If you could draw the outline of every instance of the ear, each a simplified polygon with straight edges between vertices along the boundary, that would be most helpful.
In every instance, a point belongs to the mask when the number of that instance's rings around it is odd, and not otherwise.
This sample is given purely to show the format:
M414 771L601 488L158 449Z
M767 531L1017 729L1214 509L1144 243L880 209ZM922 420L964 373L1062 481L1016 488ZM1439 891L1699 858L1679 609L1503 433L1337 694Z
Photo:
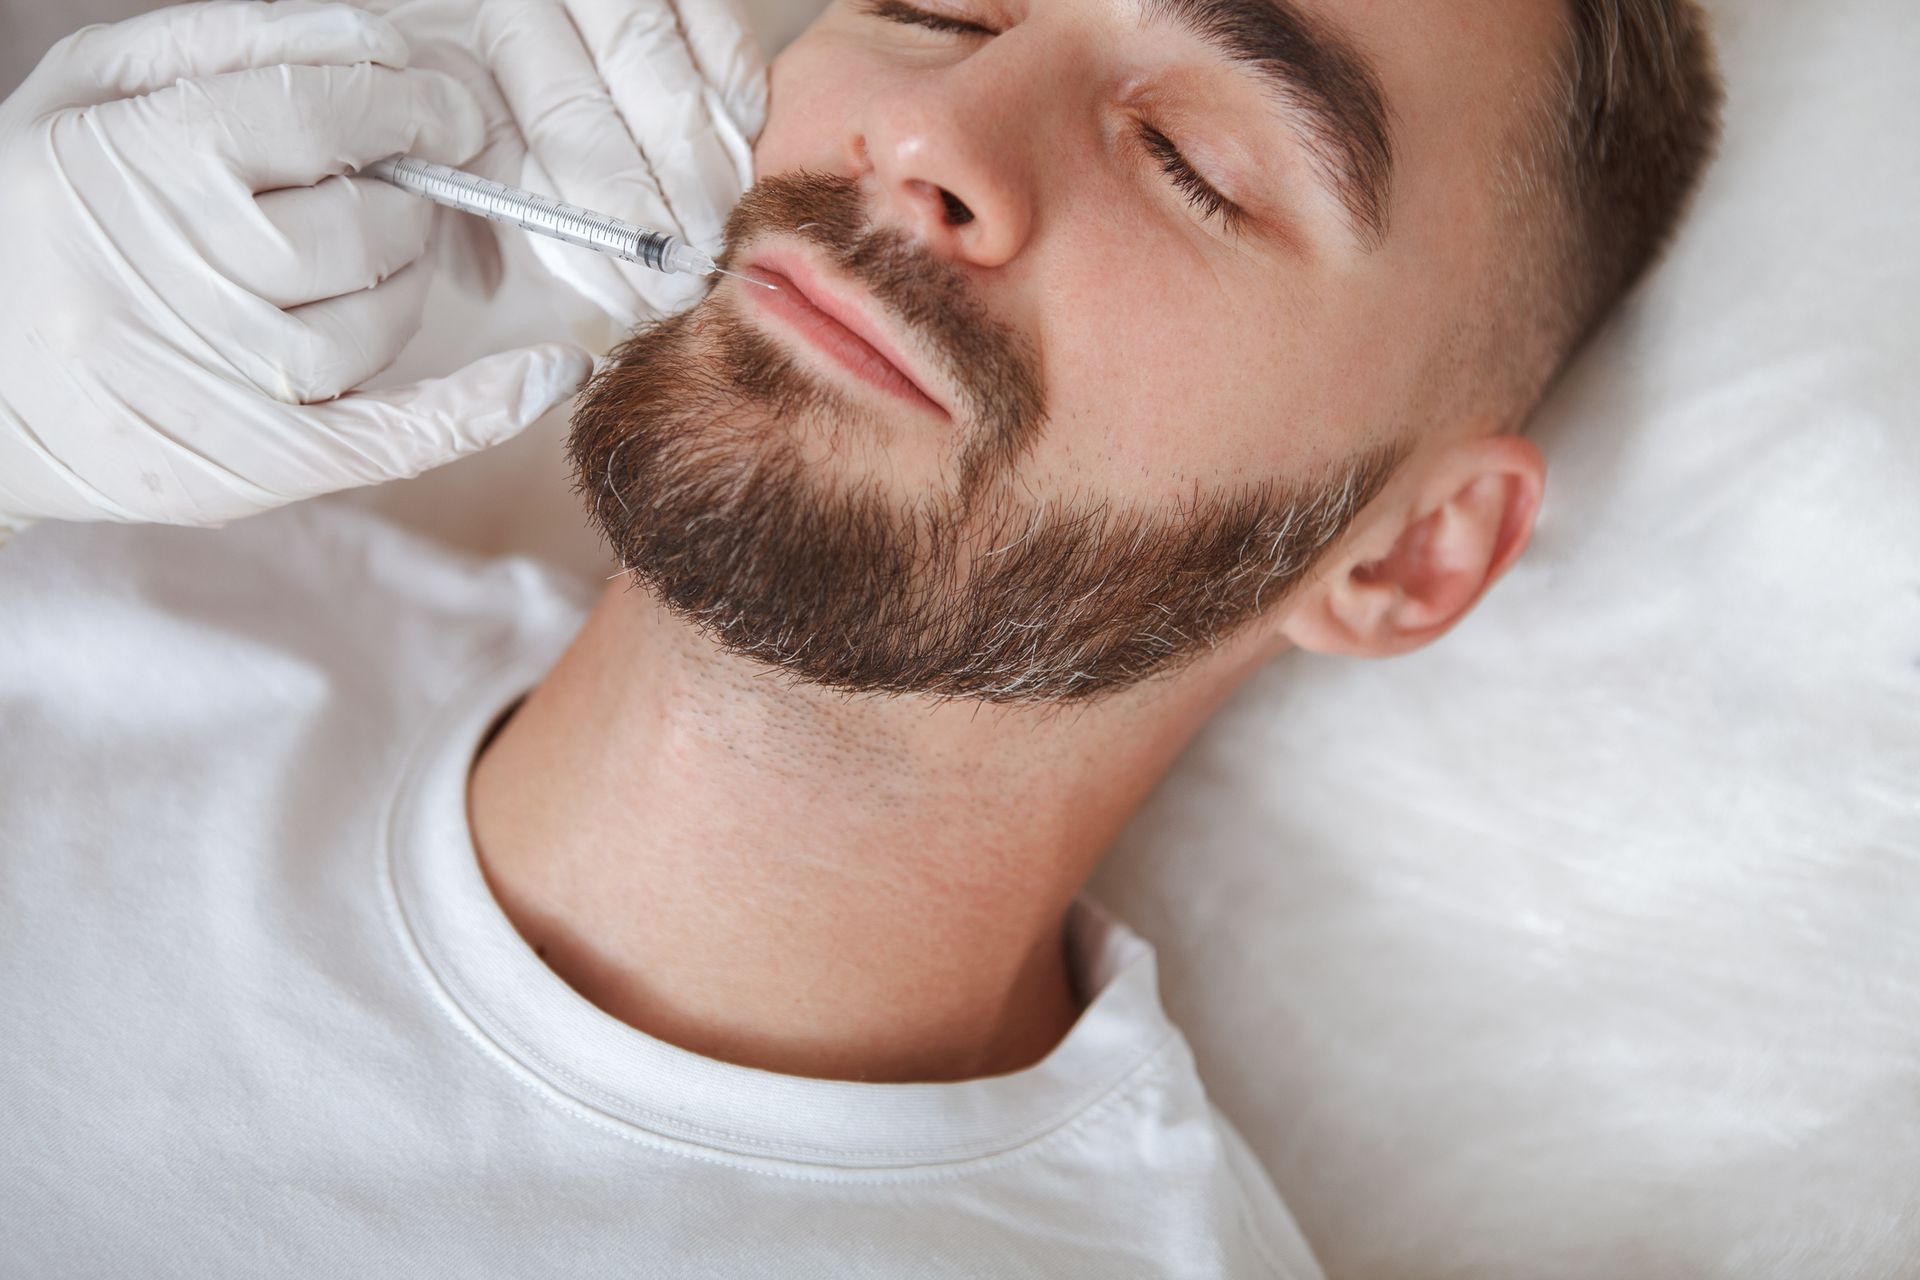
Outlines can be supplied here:
M1537 446L1518 436L1492 435L1451 443L1424 465L1411 492L1356 539L1288 616L1282 632L1296 646L1321 653L1383 658L1409 652L1433 642L1459 621L1518 558L1530 540L1543 494L1546 463Z

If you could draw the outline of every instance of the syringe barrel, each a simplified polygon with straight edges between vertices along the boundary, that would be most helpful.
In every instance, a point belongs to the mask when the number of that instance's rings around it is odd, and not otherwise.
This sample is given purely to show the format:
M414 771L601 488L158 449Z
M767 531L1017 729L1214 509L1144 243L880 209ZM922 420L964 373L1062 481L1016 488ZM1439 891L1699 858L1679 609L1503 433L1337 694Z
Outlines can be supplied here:
M435 202L630 261L659 271L704 274L712 270L711 260L671 234L650 230L543 195L497 182L450 167L403 155L387 158L364 167L359 173L376 177Z

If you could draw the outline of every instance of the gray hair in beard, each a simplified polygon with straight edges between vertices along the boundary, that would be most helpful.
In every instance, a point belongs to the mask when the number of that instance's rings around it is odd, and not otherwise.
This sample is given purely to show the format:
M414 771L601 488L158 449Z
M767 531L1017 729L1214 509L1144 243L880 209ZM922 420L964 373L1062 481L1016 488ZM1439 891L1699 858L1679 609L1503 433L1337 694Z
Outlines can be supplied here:
M1037 499L1017 486L1018 461L1046 426L1037 357L1016 334L987 315L958 273L895 231L865 227L857 186L838 176L804 173L767 178L750 191L730 217L723 265L752 238L774 231L807 239L939 357L961 394L967 427L953 487L900 501L868 485L838 484L802 460L791 424L845 418L851 408L717 296L624 342L576 402L569 442L577 489L620 562L667 607L729 651L811 683L849 692L1039 704L1081 703L1185 666L1283 598L1383 485L1405 451L1391 447L1366 451L1333 474L1294 484L1266 478L1149 511L1088 498Z

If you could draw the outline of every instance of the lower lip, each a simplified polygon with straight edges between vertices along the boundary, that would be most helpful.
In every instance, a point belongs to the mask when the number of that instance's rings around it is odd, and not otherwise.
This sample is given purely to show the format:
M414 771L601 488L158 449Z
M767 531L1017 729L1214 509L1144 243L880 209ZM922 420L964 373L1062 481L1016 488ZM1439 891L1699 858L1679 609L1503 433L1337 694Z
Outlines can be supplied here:
M870 344L808 300L805 294L784 274L762 267L748 268L745 274L776 287L772 289L746 290L756 303L862 382L912 404L946 417L945 411Z

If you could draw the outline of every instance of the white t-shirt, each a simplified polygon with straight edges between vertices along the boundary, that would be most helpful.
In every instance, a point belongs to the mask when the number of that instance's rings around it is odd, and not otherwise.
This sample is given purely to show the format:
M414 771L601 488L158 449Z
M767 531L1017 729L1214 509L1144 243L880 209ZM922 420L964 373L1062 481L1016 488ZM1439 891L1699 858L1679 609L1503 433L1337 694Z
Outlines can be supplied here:
M536 1275L651 1277L1318 1277L1320 1272L1269 1181L1204 1095L1186 1042L1162 1012L1150 947L1083 899L1069 927L1080 989L1097 993L1063 1042L1034 1068L966 1083L877 1085L798 1078L721 1063L665 1044L600 1013L543 965L496 906L479 871L464 814L466 771L489 723L545 673L588 605L577 588L522 560L472 561L345 508L312 504L220 531L39 526L0 552L0 1273L25 1276Z

